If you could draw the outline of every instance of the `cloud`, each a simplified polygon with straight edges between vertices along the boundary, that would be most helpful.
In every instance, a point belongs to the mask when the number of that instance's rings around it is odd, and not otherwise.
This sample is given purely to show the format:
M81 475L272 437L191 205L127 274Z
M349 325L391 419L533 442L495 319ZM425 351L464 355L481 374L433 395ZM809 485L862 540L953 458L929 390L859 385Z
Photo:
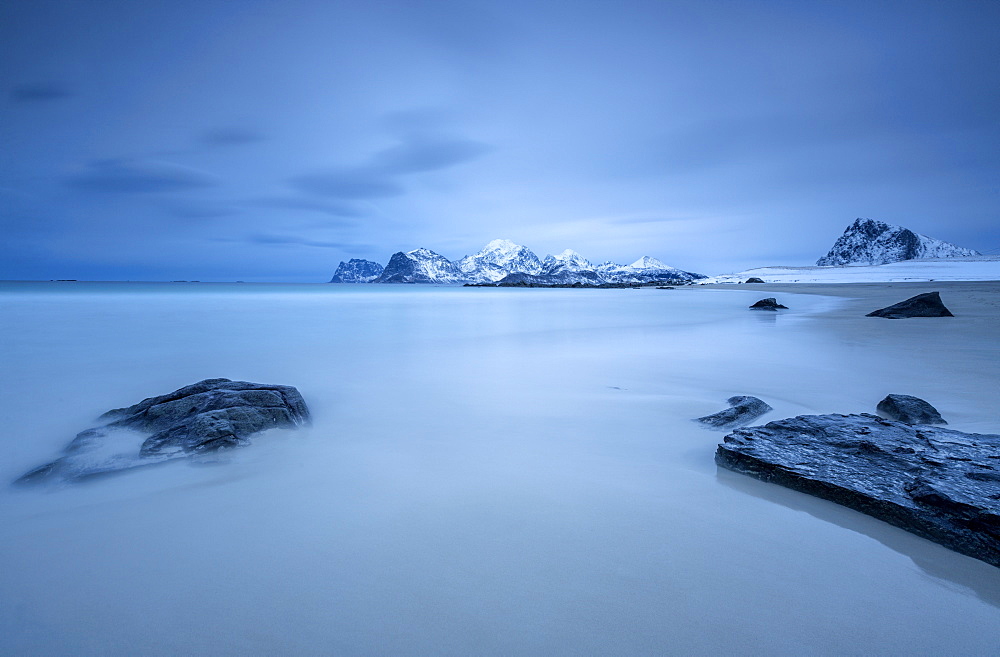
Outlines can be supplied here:
M203 201L181 200L173 200L163 205L164 209L170 214L181 219L209 219L227 216L237 213L237 209L225 203Z
M120 159L99 161L91 164L83 171L67 178L66 183L72 187L93 192L129 194L138 193L158 193L173 192L214 186L219 183L214 176L198 170L169 163Z
M10 93L10 100L16 103L30 103L47 102L66 99L75 95L70 89L57 83L31 83L18 85L13 88Z
M304 192L341 199L362 199L383 198L397 196L403 193L403 187L381 171L361 168L357 169L343 169L302 175L291 179L291 185Z
M391 197L401 195L404 189L399 180L403 176L449 168L478 158L492 150L490 144L459 138L409 136L397 145L378 152L365 164L353 168L345 167L301 175L290 179L289 184L303 192L340 199L370 199Z
M356 217L362 214L356 207L347 203L312 198L288 196L286 197L281 196L277 197L265 197L248 200L246 204L259 207L311 211L339 217Z
M492 150L491 146L477 141L462 139L440 139L434 140L420 139L401 144L377 153L372 160L374 168L390 175L400 175L437 170L447 168L476 159Z
M200 135L199 141L202 145L210 147L221 147L238 146L262 141L266 139L261 133L248 129L236 127L220 127L205 132Z
M332 248L353 251L359 248L371 248L366 245L356 245L348 243L311 239L295 236L270 233L256 233L243 238L214 238L213 241L222 242L240 242L263 245L286 246L304 246L324 248Z

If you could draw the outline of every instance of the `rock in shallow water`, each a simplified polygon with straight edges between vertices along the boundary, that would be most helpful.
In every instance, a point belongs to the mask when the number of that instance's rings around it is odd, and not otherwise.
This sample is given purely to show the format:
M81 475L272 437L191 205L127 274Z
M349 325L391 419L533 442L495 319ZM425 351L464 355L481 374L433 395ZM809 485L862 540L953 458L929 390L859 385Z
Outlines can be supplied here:
M751 396L734 396L727 400L731 407L717 413L695 419L697 421L719 429L729 429L748 424L773 409L767 404L758 398Z
M260 384L219 378L206 380L184 387L166 395L146 399L130 407L112 410L100 416L103 425L81 432L65 449L64 457L29 471L16 482L25 483L55 476L71 480L147 465L175 458L249 444L249 435L271 428L293 427L308 423L309 412L298 390L290 386Z
M776 298L766 298L760 300L748 307L751 309L776 311L779 309L787 309L787 307L777 302Z
M894 319L918 317L953 317L954 315L944 305L937 291L917 295L896 304L867 313L866 317L878 317Z
M731 432L717 449L716 462L722 467L830 500L880 519L969 556L1000 567L1000 435L964 433L948 429L893 422L869 414L800 416Z
M889 394L876 407L879 414L887 419L911 424L947 424L935 407L924 400L917 397L907 395Z

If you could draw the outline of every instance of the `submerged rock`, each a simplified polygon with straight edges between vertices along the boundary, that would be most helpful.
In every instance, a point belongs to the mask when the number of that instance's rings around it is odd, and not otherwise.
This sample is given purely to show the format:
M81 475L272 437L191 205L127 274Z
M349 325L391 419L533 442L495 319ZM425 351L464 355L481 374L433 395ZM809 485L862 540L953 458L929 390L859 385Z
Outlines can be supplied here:
M955 316L944 305L941 300L939 292L936 291L917 295L896 304L867 313L866 317L880 317L893 319L917 317L951 317Z
M99 419L103 424L79 433L64 450L65 454L57 460L34 469L16 481L22 483L55 476L71 480L157 463L165 460L249 444L250 435L270 428L293 427L308 423L309 412L298 390L290 386L260 384L219 378L206 380L184 387L166 395L146 399L132 406L105 412Z
M890 394L877 404L877 410L880 415L890 420L899 421L908 424L948 424L931 404L917 397L906 395Z
M719 429L730 429L748 424L773 409L767 404L758 398L751 396L732 396L727 401L731 407L717 413L695 419L697 421Z
M959 552L1000 567L1000 435L967 433L930 426L913 426L868 414L800 416L733 431L716 450L716 462L722 467L830 500L887 522Z
M779 309L787 309L787 306L777 303L776 298L766 298L760 300L748 307L752 309L776 311Z

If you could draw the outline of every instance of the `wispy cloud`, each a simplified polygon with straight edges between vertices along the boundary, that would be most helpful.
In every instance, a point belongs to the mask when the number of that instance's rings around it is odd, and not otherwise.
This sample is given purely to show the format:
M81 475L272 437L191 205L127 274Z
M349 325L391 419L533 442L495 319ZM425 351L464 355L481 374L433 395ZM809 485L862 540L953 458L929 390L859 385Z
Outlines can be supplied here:
M449 168L478 158L493 150L490 145L469 139L435 136L421 136L409 135L397 145L375 153L367 163L354 167L342 167L309 173L294 177L289 181L292 186L303 192L339 199L375 199L401 195L404 191L401 179L406 176Z
M249 129L237 127L220 127L206 131L199 136L198 140L200 144L209 147L227 147L244 145L264 141L266 138L262 133Z
M279 246L301 246L338 249L348 251L372 248L367 245L360 245L351 243L311 239L293 235L269 233L255 233L245 237L237 238L220 237L211 239L217 242L235 242Z
M249 199L245 204L258 207L318 212L317 213L340 217L358 217L363 213L353 204L322 199L292 196L274 196Z
M157 193L175 192L214 186L219 183L214 176L198 170L173 164L161 162L121 159L111 159L92 163L82 171L68 177L65 182L72 187L93 192L126 194Z
M75 95L69 88L61 84L53 82L40 82L16 85L10 92L10 98L12 102L19 103L35 103L48 102L67 99Z

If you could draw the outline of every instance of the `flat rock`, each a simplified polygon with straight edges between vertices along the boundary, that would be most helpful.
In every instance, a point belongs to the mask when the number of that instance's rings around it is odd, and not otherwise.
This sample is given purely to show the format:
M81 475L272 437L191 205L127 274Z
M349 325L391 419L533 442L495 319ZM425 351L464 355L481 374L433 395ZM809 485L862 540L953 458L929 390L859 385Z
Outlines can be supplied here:
M729 408L714 414L698 418L694 421L700 422L714 428L721 429L730 429L748 424L773 409L767 404L758 398L751 396L733 396L728 399Z
M1000 435L967 433L931 426L914 426L869 415L830 415L797 416L731 432L718 447L715 459L720 466L841 504L889 523L962 553L1000 568Z
M219 378L205 380L179 389L169 394L146 399L134 405L106 412L97 419L103 424L79 433L67 446L62 457L30 471L16 481L22 483L53 477L72 480L148 465L166 460L246 445L251 435L267 429L295 427L309 422L309 412L298 390L290 386L260 384Z
M751 309L776 311L779 309L787 309L787 306L778 303L775 298L766 298L760 300L748 307Z
M877 412L884 418L909 424L947 424L935 407L924 400L914 396L895 394L890 394L877 404Z
M935 291L917 295L896 304L867 313L866 317L880 317L893 319L919 317L951 317L955 316L944 305L941 300L939 292Z

